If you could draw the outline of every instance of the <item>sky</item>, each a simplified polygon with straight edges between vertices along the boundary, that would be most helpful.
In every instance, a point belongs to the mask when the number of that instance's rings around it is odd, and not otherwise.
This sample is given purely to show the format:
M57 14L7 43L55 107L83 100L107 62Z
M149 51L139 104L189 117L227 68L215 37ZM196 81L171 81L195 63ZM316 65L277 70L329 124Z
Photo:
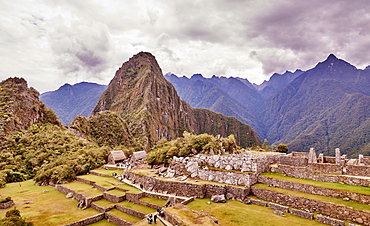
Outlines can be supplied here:
M180 76L190 77L198 72L205 77L218 76L247 78L252 83L260 84L274 73L281 73L298 69L307 70L324 60L331 53L361 69L370 64L370 3L366 0L198 0L75 0L0 0L0 81L10 77L24 77L29 85L37 89L40 93L57 89L65 83L73 84L84 81L106 84L113 78L116 70L131 57L141 51L151 52L156 58L164 74L170 72Z

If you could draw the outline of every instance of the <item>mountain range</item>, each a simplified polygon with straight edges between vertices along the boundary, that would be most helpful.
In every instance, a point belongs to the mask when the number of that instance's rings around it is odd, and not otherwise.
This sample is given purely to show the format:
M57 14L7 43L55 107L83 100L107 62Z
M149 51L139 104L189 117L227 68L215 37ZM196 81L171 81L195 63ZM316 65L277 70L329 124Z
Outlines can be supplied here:
M91 113L102 93L106 88L108 86L85 82L82 82L74 85L66 84L62 86L57 90L43 93L40 96L40 100L45 103L47 107L52 109L58 116L60 120L64 125L68 125L75 119L77 115L81 115L86 117L90 116Z
M340 147L343 153L354 156L360 153L370 155L370 99L370 68L358 69L349 63L331 54L326 59L307 71L298 70L281 74L274 73L269 80L264 82L260 85L250 83L247 79L230 77L230 78L214 76L208 79L199 74L193 75L190 79L184 76L180 77L170 73L163 75L175 87L177 94L194 108L203 108L228 116L232 116L244 123L252 126L260 138L265 139L272 144L286 143L291 151L307 151L312 147L326 155L333 155L335 148ZM93 112L95 116L100 112L109 109L115 111L133 112L139 118L142 110L140 101L148 97L143 94L163 92L161 89L167 90L165 95L172 95L176 92L164 81L154 82L147 78L140 79L132 77L136 69L132 66L121 79L117 78L117 73L113 80L116 85L106 90ZM152 128L153 133L145 137L150 140L154 137L164 137L171 138L179 135L170 131L169 127ZM165 109L161 105L162 99L156 99L158 95L154 94L148 100L154 100L145 108L157 109L155 114L159 115L163 112L168 114L172 108ZM136 86L130 94L126 93L113 101L115 90L122 89L131 86L123 82L124 77L132 78L131 84L146 84ZM190 106L182 106L182 102L174 98L167 100L187 109ZM133 131L146 126L145 124L133 125L128 130ZM190 122L180 122L185 130ZM177 116L170 115L171 120L178 120ZM121 103L128 98L130 102ZM157 124L166 118L160 118ZM158 69L157 74L161 74L160 68ZM123 119L128 122L130 117ZM141 95L141 99L134 98Z
M288 145L290 151L308 151L311 147L327 155L333 155L335 148L340 147L343 153L353 156L359 153L370 155L370 71L369 67L363 70L359 69L331 54L324 61L319 63L312 69L305 71L286 72L282 74L274 74L271 78L260 85L251 84L247 79L218 77L206 78L198 74L194 75L190 78L168 74L164 75L175 87L182 98L193 106L202 107L230 116L234 116L243 122L251 125L256 131L258 136L275 144L284 143Z

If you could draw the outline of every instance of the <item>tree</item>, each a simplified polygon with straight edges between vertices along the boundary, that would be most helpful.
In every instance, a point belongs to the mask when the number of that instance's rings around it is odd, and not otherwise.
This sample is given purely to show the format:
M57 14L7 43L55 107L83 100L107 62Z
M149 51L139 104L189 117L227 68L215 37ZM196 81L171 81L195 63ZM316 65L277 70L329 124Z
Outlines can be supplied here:
M286 153L290 150L288 150L288 146L283 143L282 143L278 145L276 151L277 152Z
M33 226L33 223L29 222L26 222L24 218L21 217L20 211L15 208L6 212L6 216L4 218L0 219L0 225L13 226Z

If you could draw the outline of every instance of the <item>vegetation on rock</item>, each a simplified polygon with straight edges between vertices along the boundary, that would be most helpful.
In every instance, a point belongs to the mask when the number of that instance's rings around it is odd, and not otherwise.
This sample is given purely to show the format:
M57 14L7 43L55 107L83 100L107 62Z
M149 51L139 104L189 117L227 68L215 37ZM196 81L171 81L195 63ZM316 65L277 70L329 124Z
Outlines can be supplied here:
M184 132L182 137L169 141L162 139L154 146L152 151L148 153L147 160L148 164L156 164L169 163L173 156L182 157L189 156L190 154L203 153L207 153L222 154L221 149L226 153L232 153L237 147L235 137L232 135L230 135L226 138L218 136L214 136L207 134L194 135L188 132Z
M85 173L105 163L105 160L108 154L108 148L98 147L95 143L89 142L82 138L77 137L72 133L63 128L55 125L38 123L33 125L27 130L16 132L9 136L5 141L1 143L0 154L0 183L15 182L33 178L39 183L58 183L64 181L70 181L74 180L76 175Z

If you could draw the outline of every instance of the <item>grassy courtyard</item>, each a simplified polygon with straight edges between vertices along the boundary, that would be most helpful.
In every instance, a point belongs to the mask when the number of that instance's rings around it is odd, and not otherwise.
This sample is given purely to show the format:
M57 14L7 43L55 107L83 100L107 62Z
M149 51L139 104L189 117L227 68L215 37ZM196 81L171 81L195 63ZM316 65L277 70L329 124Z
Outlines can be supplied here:
M68 224L100 213L99 212L91 208L84 210L78 209L77 206L78 202L74 200L66 198L64 194L57 191L52 187L46 186L36 186L32 180L21 182L6 184L5 188L0 188L0 193L4 196L11 196L16 205L15 206L21 213L22 217L26 218L26 221L32 222L38 226L54 226ZM9 210L15 208L13 207L6 209L0 209L0 218L5 217L5 213Z
M273 226L280 226L293 225L308 226L325 225L315 221L299 217L298 217L288 213L287 212L285 217L272 213L272 210L269 208L251 204L245 204L235 200L229 200L225 203L216 203L210 202L209 198L204 199L197 199L187 205L188 208L206 213L218 219L219 225L230 226L248 226L252 225Z

